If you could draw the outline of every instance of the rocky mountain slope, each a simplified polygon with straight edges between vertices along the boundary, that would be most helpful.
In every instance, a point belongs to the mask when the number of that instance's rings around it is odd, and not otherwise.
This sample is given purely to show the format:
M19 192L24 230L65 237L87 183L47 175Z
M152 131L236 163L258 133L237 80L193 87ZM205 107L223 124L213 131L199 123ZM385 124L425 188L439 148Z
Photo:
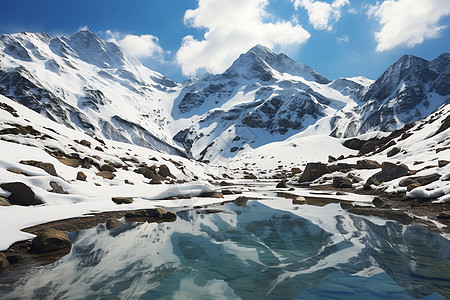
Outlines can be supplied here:
M170 112L173 94L176 90L177 84L160 74L145 67L138 61L127 56L116 44L104 41L88 31L80 31L69 37L59 37L53 38L44 33L22 33L7 35L0 35L0 93L16 100L50 119L74 129L85 132L94 137L130 143L174 154L184 155L184 151L175 145L167 129L171 122Z

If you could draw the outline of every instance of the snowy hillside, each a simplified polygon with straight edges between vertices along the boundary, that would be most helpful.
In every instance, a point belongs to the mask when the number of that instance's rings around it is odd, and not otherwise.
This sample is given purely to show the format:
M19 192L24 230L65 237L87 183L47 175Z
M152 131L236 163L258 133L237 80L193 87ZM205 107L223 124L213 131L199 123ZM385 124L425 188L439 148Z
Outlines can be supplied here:
M14 99L54 121L87 133L91 136L134 144L174 154L183 155L183 151L173 144L172 137L167 128L171 125L172 120L170 112L174 95L177 89L177 84L160 74L145 67L138 61L125 55L116 44L104 41L88 31L80 31L69 37L59 37L53 38L44 33L21 33L9 35L0 35L0 93Z
M142 147L114 141L95 139L79 131L71 129L48 119L10 99L0 95L0 146L2 150L0 165L0 249L8 247L11 243L32 236L18 230L26 227L49 221L79 216L88 213L103 211L125 210L154 207L159 205L168 206L190 205L201 203L202 199L181 199L174 201L164 200L164 204L157 200L179 195L189 196L212 190L212 186L206 182L226 172L224 168L212 168L204 164L175 155L165 154ZM118 205L112 201L112 197L123 197L132 198L132 203Z

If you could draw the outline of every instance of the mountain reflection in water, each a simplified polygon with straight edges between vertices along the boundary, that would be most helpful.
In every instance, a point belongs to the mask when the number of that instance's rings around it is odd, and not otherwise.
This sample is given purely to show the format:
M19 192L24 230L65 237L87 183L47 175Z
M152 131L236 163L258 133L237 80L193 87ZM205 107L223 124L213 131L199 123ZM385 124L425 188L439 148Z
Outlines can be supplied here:
M216 214L201 214L193 210L178 212L178 220L172 223L127 223L119 229L108 231L103 224L91 229L69 234L74 244L71 253L55 263L33 269L11 286L0 283L0 293L3 299L186 299L190 296L199 299L303 299L317 298L347 299L376 298L405 299L413 298L442 299L450 297L450 242L420 225L403 225L395 221L353 215L341 209L339 204L329 204L323 207L307 205L295 206L288 199L250 201L245 208L226 203Z

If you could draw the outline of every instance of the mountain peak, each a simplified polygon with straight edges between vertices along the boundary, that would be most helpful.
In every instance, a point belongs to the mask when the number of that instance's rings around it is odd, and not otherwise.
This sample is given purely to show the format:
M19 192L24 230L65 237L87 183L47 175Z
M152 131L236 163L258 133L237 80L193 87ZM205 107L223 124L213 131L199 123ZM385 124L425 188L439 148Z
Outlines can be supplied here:
M240 55L238 59L235 60L230 68L226 70L225 75L230 76L238 74L245 77L254 78L259 78L264 81L267 81L272 79L275 73L285 73L305 78L307 80L314 81L325 84L330 82L328 79L318 73L313 69L307 65L296 62L283 53L277 54L267 47L260 44L257 44L245 53Z
M101 68L118 67L123 66L125 58L119 47L115 43L109 42L105 42L93 33L88 30L81 30L68 38L63 38L64 41L76 52L80 59L86 62L97 66Z

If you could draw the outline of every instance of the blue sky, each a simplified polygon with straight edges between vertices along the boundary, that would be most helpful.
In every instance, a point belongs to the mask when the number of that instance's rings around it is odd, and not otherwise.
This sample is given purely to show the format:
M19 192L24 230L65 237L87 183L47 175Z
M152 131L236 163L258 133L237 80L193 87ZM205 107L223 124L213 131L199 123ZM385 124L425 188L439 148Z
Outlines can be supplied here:
M375 80L390 65L404 54L412 54L431 60L441 53L450 51L450 0L385 0L379 1L333 0L195 0L107 1L10 1L3 3L0 13L0 33L31 32L43 31L53 35L70 35L84 27L107 40L114 40L149 67L177 81L206 70L213 73L222 72L239 55L258 43L265 45L278 52L282 51L295 60L309 65L331 80L340 77L364 76Z

